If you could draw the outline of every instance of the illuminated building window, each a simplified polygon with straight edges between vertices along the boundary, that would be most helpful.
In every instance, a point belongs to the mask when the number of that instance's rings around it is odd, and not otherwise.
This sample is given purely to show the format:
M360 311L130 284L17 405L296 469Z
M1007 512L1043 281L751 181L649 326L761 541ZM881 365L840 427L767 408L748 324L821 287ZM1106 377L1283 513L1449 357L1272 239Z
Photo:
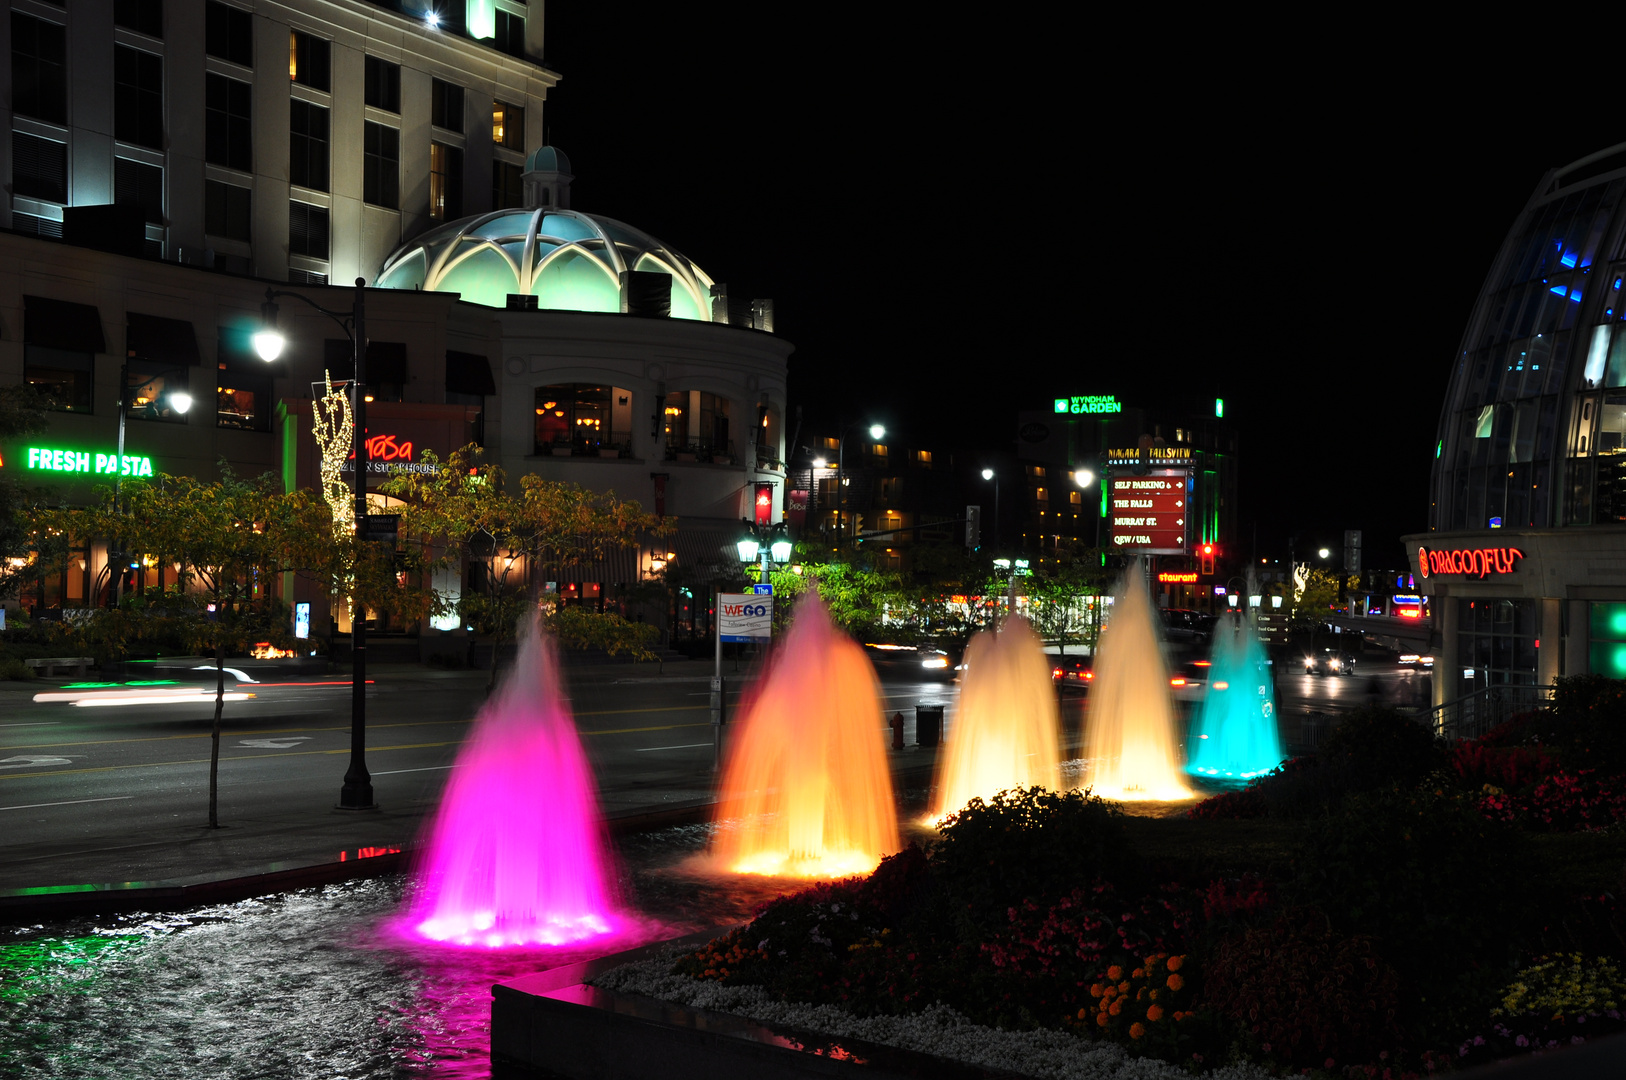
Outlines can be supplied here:
M698 458L703 455L713 457L732 453L729 431L729 400L717 395L699 391L678 391L667 394L663 406L663 433L669 458L692 454Z
M290 81L324 92L330 89L331 49L329 41L298 31L290 31Z
M624 447L631 433L631 392L623 388L583 383L571 383L539 387L535 390L534 407L535 453L542 454L588 456L614 456Z
M49 408L57 411L89 413L93 409L92 383L94 355L90 353L43 347L30 344L24 347L24 382L47 397Z
M1045 469L1041 466L1027 466L1026 470L1030 476L1042 479L1045 475Z
M524 108L500 101L493 101L492 141L495 145L503 148L524 151Z
M926 466L930 466L932 462L932 452L922 450L915 452L915 460L922 465Z

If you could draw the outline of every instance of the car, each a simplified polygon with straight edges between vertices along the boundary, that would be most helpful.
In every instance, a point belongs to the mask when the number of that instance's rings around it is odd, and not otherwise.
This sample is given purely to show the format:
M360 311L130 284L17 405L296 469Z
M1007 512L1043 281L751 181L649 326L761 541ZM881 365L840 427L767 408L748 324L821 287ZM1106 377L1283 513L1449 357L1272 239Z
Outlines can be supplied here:
M933 647L882 643L865 643L862 648L878 671L924 679L952 680L957 673L948 652Z
M1063 693L1073 692L1086 693L1094 679L1093 657L1080 654L1065 654L1051 658L1052 680L1056 688Z
M1163 623L1165 639L1172 644L1205 644L1211 641L1216 617L1208 613L1192 609L1160 608L1159 612Z
M1170 682L1171 694L1176 701L1195 703L1202 701L1207 692L1211 665L1210 661L1203 659L1181 660L1177 658L1170 661Z
M1305 674L1348 676L1355 674L1356 658L1349 652L1331 647L1326 647L1305 656Z

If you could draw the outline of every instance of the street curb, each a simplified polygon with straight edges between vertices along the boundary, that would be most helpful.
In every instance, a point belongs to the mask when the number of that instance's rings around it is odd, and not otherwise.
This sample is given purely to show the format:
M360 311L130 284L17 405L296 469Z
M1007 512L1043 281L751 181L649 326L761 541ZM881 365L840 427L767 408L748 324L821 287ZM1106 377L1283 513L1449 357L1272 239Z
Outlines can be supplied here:
M808 1077L861 1075L878 1080L1017 1080L1018 1074L933 1056L922 1052L829 1035L633 994L608 991L587 985L583 981L625 963L646 959L671 945L702 945L728 929L715 928L570 966L524 976L492 986L491 1056L493 1077L502 1080L561 1077L571 1080L637 1080L656 1075L673 1080L710 1080L744 1076L756 1080L803 1080Z

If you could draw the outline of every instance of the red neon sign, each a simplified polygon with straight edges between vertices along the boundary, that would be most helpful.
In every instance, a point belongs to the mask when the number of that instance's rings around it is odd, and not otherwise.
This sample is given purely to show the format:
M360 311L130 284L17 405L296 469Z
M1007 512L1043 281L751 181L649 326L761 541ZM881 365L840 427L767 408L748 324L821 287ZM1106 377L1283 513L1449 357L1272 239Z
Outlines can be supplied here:
M1420 575L1425 578L1440 574L1458 574L1482 579L1492 574L1501 575L1513 573L1519 560L1525 556L1519 549L1508 547L1468 549L1456 549L1445 551L1430 550L1420 547L1417 552Z
M397 441L396 435L382 434L367 437L366 442L367 453L371 461L391 461L396 460L413 461L413 445L411 441ZM353 450L348 459L353 460L355 455Z

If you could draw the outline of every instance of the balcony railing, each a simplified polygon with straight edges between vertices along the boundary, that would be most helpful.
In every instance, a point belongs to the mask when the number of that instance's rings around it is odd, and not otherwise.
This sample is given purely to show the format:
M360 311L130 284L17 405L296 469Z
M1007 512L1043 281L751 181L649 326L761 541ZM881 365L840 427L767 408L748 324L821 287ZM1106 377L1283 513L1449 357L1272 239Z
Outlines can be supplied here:
M1554 687L1523 684L1496 684L1435 707L1429 711L1430 726L1436 734L1452 741L1477 738L1516 715L1546 707L1552 700Z
M669 441L666 448L665 460L684 462L705 462L721 464L732 464L737 460L732 441L717 442L710 440L691 439L683 442Z

